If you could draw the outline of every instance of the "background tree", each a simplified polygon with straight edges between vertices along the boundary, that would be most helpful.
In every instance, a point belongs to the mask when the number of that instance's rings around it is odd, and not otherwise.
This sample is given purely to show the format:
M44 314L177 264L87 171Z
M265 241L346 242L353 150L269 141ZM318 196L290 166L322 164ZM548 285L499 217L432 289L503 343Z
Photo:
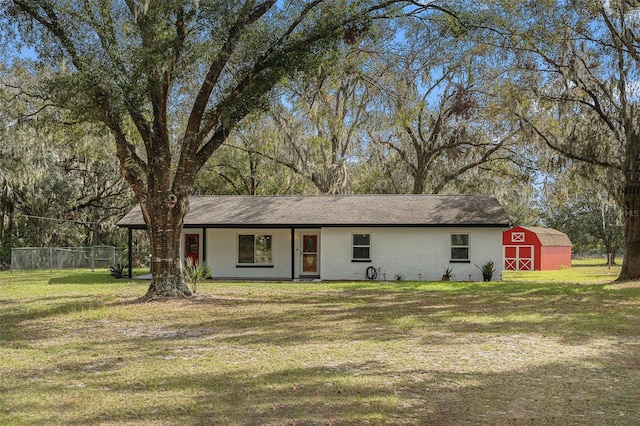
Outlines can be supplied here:
M331 53L332 59L311 72L294 76L283 83L268 113L260 117L261 124L258 138L263 138L263 143L255 143L253 152L289 169L313 184L315 193L331 194L352 192L350 177L359 149L364 143L365 127L371 125L370 109L374 107L374 93L379 90L376 72L371 65L375 60L376 50L383 48L378 35L384 31L379 24L375 36L354 40L348 45Z
M325 0L278 2L274 0L248 0L236 3L219 0L187 2L174 0L146 1L107 1L61 2L45 0L13 0L5 3L5 18L14 22L22 40L34 48L40 60L49 64L55 74L46 90L56 104L105 123L113 135L122 173L138 198L149 231L154 275L146 297L187 295L191 293L184 281L179 258L179 238L196 176L211 156L246 115L264 104L273 87L286 75L316 68L324 52L331 51L344 40L348 42L367 29L375 18L388 12L390 6L408 2L355 0L348 2ZM171 112L180 109L189 111L187 121L173 122ZM417 9L426 10L425 2L415 2ZM127 133L130 123L136 128L136 134Z
M234 130L226 141L203 168L196 179L193 194L200 195L229 194L244 195L271 195L296 194L313 192L309 183L300 175L289 168L280 164L277 159L279 150L278 141L282 133L282 129L276 128L275 122L270 119L270 114L258 112L247 117L236 130Z
M79 157L78 151L72 151L68 146L58 147L54 138L61 136L56 132L49 135L44 125L38 125L37 137L33 137L34 133L31 128L35 122L21 123L21 129L12 129L9 137L16 145L2 155L0 161L3 189L0 201L2 226L0 236L4 248L2 262L8 262L9 248L24 246L88 246L114 243L115 222L132 206L132 196L125 182L118 178L116 160L112 156L110 160L103 156ZM64 141L69 142L70 125L65 125L67 132Z
M613 263L623 244L624 229L621 211L613 198L604 190L595 188L591 184L587 186L569 191L565 190L556 191L553 197L546 200L544 212L546 213L545 224L567 233L573 244L573 253L598 253L611 254Z
M509 122L500 122L496 107L492 105L498 95L494 93L500 73L490 65L492 51L485 46L468 39L451 35L449 15L445 15L442 19L426 23L411 21L403 27L405 41L387 52L384 79L378 82L381 86L378 130L370 138L377 145L372 152L394 164L403 164L413 183L407 190L413 193L441 193L451 183L459 181L462 176L484 165L486 170L494 160L507 159L507 147L515 141L516 129L510 128Z
M279 102L271 115L277 129L281 129L276 156L277 162L305 177L316 187L317 192L328 194L351 192L349 185L349 176L355 150L361 143L362 128L367 120L367 110L371 102L370 91L374 90L373 77L363 74L361 69L364 53L356 48L350 48L341 54L341 58L336 65L320 69L317 73L290 80L283 92L284 100Z
M560 1L527 3L523 5L510 2L499 4L493 2L482 10L477 10L471 21L485 29L491 21L492 32L481 32L485 40L493 39L496 45L510 47L513 76L514 96L520 97L520 105L513 110L530 131L531 138L538 140L570 159L602 169L607 178L609 194L616 194L624 213L625 225L624 261L619 280L640 279L640 171L640 129L637 125L638 114L637 82L640 69L639 39L637 35L640 8L635 2L586 0L571 2Z
M48 109L48 104L34 92L25 91L22 87L37 84L21 65L16 64L11 68L0 71L0 113L1 127L0 179L2 186L0 201L0 239L3 248L1 262L8 263L11 246L59 246L96 245L114 242L115 223L132 205L132 198L126 182L119 177L117 159L108 148L109 136L102 128L82 123L75 123L63 114Z

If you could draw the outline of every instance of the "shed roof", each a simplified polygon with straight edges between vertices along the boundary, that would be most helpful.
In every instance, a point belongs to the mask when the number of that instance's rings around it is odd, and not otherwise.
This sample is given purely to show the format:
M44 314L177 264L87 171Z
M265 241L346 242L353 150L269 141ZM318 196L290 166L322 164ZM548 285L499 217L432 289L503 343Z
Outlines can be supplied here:
M337 195L335 196L219 196L191 197L190 202L190 209L185 218L184 227L207 226L205 227L283 227L360 226L484 226L509 227L510 219L495 197L482 195ZM136 207L117 223L119 227L141 228L145 226L140 207Z
M567 246L571 247L572 244L569 238L566 234L559 231L551 228L535 227L521 227L526 230L527 230L536 234L542 246Z

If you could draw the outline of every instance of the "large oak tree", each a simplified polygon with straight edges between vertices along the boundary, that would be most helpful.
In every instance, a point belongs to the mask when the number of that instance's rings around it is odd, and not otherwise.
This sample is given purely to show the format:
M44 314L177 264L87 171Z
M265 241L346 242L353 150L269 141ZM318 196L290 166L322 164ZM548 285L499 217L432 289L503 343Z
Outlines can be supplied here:
M11 30L36 52L38 61L52 68L54 75L45 89L54 104L106 124L114 138L122 174L135 192L149 230L154 275L146 297L189 295L190 291L184 282L179 254L179 240L195 177L237 124L249 113L263 106L273 87L284 77L316 67L326 52L345 42L352 42L378 18L408 7L421 11L438 5L422 1L378 0L248 0L233 2L226 0L68 0L12 0L4 3L5 22L12 22ZM175 120L174 116L183 117L187 110L185 120Z

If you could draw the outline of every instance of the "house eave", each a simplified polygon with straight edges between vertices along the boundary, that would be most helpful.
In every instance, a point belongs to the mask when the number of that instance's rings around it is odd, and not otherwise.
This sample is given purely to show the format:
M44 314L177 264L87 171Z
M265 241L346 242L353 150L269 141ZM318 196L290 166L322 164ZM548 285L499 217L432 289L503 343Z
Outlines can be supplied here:
M289 224L274 223L270 224L253 224L249 223L241 224L218 224L205 223L201 224L184 224L182 229L248 229L292 229L290 228L301 229L336 228L506 228L511 225L508 223L462 223L440 224L414 224L364 223L342 224L321 223L315 224L306 223L302 224L295 223ZM121 228L136 229L140 230L147 229L147 225L133 224L118 224L117 226Z
M320 228L375 227L379 228L458 227L508 227L510 219L495 197L478 195L474 196L456 195L399 195L291 196L225 196L193 197L190 201L190 209L184 219L185 228ZM117 226L133 229L142 229L146 227L142 213L137 206L119 222Z

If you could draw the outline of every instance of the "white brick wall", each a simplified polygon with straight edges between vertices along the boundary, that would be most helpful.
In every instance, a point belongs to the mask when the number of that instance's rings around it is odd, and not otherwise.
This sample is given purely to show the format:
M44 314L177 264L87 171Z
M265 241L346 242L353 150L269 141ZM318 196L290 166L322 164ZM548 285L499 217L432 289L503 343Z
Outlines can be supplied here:
M404 280L439 280L446 267L453 266L454 280L468 280L470 274L472 280L482 280L482 274L475 265L480 266L489 260L494 260L497 270L492 279L499 280L502 273L502 228L322 228L321 277L327 280L358 280L365 279L366 270L370 265L379 270L378 279L393 280L397 274L401 274ZM351 237L353 233L367 233L371 235L371 263L351 262ZM470 263L450 263L450 251L451 237L452 233L465 233L470 235Z
M379 271L377 280L393 280L397 274L401 274L404 280L439 280L446 267L453 266L453 280L460 281L470 280L482 281L481 271L474 265L480 266L489 260L493 260L497 270L492 280L501 280L503 261L502 228L324 228L320 230L296 230L294 237L294 263L295 279L300 277L300 232L319 232L320 276L323 280L366 280L366 269L371 265ZM242 229L207 229L206 244L207 263L212 267L214 279L291 279L291 229ZM237 242L239 234L273 234L273 267L237 267ZM366 233L371 235L371 263L352 262L352 233ZM450 263L451 234L469 234L470 263ZM203 233L194 229L183 233Z
M207 262L212 268L212 276L217 279L281 279L286 280L291 279L291 250L290 241L291 237L289 229L207 229ZM237 244L239 234L267 234L273 236L273 267L237 267Z

